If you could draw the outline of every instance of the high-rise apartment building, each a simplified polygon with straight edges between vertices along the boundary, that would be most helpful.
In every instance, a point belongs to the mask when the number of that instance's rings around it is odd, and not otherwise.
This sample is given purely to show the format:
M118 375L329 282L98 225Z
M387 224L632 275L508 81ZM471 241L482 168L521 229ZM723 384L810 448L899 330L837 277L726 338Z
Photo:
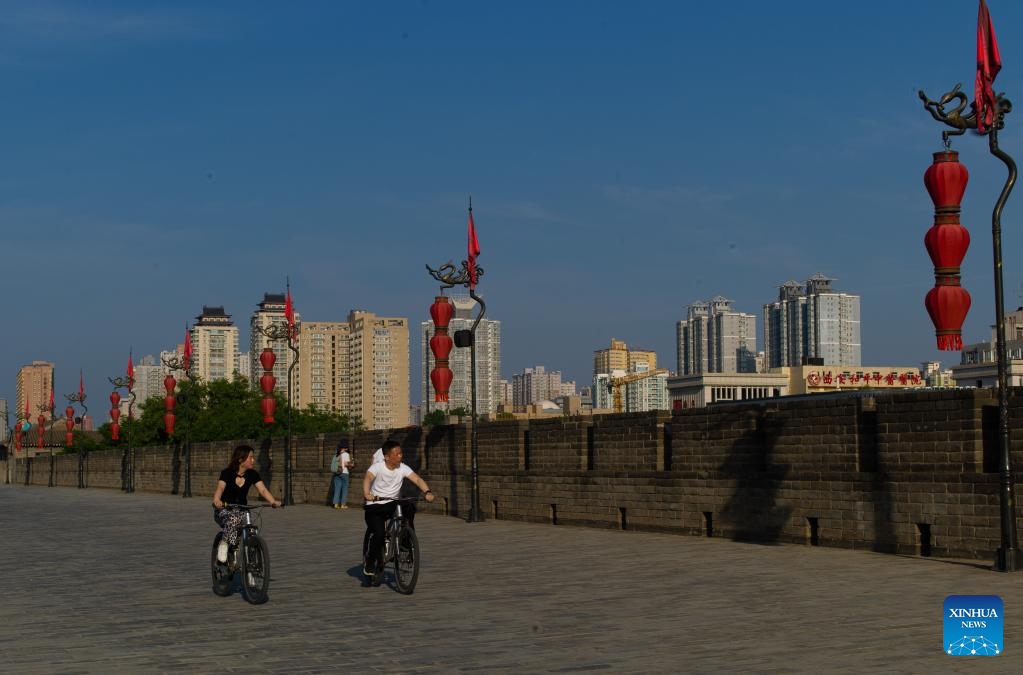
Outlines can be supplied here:
M238 329L222 306L204 306L202 313L196 317L196 322L190 330L193 353L192 371L201 381L229 380L233 379L239 351L239 336Z
M656 361L656 352L636 349L630 350L625 342L612 338L610 348L594 351L594 375L611 373L616 370L627 372L639 372L638 368L642 365L645 370L653 370L657 368Z
M575 394L575 382L563 383L561 371L546 371L543 365L524 369L522 373L513 375L512 388L512 403L516 406L524 406L548 400L553 400L562 396ZM566 388L570 390L566 394Z
M54 364L44 361L35 361L19 369L16 381L16 409L11 413L12 417L25 412L27 403L31 421L34 422L40 413L40 406L48 405L51 387L53 386L53 376ZM48 421L52 419L50 412L44 413Z
M768 368L793 367L815 362L831 365L861 366L860 309L860 296L836 292L831 286L833 280L818 273L802 286L792 280L779 286L779 296L776 302L764 305L764 327L765 359Z
M756 372L756 316L732 310L732 301L717 295L710 302L697 301L689 306L686 319L678 322L676 328L678 373L686 375L711 372L724 373Z
M665 372L622 385L622 396L623 412L643 412L653 410L670 410L670 403L667 387L668 374ZM624 370L616 369L609 373L599 373L594 376L592 392L592 408L614 409L614 399L613 390L609 388L610 377L620 377L626 374ZM640 373L649 371L647 363L636 363L636 368L633 372Z
M239 352L236 361L236 372L238 377L248 383L251 383L251 371L250 352Z
M259 389L259 380L263 372L259 356L268 345L272 348L276 356L273 374L276 379L275 390L287 396L288 380L288 370L294 357L285 340L276 340L271 343L260 331L274 324L288 325L285 313L286 295L265 293L263 301L258 304L258 308L252 315L250 319L249 367L251 388ZM300 320L300 315L296 311L295 318L297 324Z
M349 415L358 415L369 429L378 429L408 426L409 413L409 323L407 318L381 317L363 310L353 310L348 317L350 328L349 357Z
M435 366L435 360L429 346L429 339L436 333L432 320L421 323L422 331L421 351L424 373L421 392L424 402L424 411L449 410L457 408L471 409L471 385L470 348L452 347L449 358L449 366L453 374L448 403L436 402L429 374ZM495 413L503 395L501 384L501 353L500 320L482 319L477 328L476 337L477 414ZM456 331L471 329L476 312L476 301L467 296L450 296L455 311L449 325L449 335L453 336Z
M296 375L296 406L303 408L311 404L320 409L349 413L351 409L350 345L351 339L351 324L347 322L319 322L305 321L300 326L299 341L300 355Z

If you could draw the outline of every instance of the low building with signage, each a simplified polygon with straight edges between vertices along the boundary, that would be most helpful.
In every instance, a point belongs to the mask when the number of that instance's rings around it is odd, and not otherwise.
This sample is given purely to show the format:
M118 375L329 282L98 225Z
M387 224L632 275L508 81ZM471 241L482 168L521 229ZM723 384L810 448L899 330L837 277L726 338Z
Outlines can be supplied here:
M803 366L775 368L765 373L732 374L710 373L672 377L667 380L668 396L673 410L704 407L713 403L764 399L793 395L801 395L842 391L910 389L926 387L926 383L918 368L899 366L849 366L807 365Z

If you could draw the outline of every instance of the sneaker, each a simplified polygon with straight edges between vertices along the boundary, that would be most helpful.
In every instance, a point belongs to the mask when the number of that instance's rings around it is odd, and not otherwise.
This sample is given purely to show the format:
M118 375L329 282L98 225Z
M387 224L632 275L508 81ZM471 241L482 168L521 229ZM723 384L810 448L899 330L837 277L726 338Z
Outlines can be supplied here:
M347 504L342 504L338 507L341 509L347 509L349 508Z
M228 554L228 542L222 539L219 543L217 551L217 559L219 563L223 564L227 562Z
M333 504L333 508L335 509L339 509L343 508L341 505L337 504Z

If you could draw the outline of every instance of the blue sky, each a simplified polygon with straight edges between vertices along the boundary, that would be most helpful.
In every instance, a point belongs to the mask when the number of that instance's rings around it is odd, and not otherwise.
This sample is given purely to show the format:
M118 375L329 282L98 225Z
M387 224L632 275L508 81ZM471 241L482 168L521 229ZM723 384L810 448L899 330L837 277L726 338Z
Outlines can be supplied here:
M504 376L539 363L583 384L590 378L593 352L615 337L658 352L661 364L674 369L674 325L690 302L720 294L758 316L780 283L822 272L862 298L864 364L913 365L927 359L958 360L958 353L938 353L922 299L934 281L922 240L933 210L921 180L942 131L918 103L917 88L935 97L959 82L973 88L976 2L760 2L346 2L0 3L0 229L4 243L0 279L8 302L0 358L0 395L13 402L16 371L34 358L57 363L59 393L74 391L78 368L84 368L92 402L107 397L106 377L122 372L129 345L141 356L173 345L203 304L224 305L242 327L264 291L280 291L290 274L298 310L309 320L341 320L355 307L413 320L412 392L418 398L418 327L436 289L422 266L465 257L465 202L471 192L486 273L480 288L492 317L503 321ZM954 143L971 173L962 220L974 236L962 277L975 302L964 328L966 342L986 339L993 318L990 213L1005 171L975 136ZM1023 92L1023 4L990 0L1004 65L995 88ZM1023 304L1019 193L1010 200L1003 220L1007 306ZM1001 146L1023 161L1022 120L1010 115Z

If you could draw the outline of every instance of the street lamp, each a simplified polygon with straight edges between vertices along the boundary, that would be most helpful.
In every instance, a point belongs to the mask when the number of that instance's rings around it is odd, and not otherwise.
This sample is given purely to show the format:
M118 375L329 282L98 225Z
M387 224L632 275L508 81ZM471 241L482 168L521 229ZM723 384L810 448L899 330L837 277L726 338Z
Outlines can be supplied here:
M186 338L185 353L182 357L174 356L162 358L162 364L171 372L164 378L164 385L166 390L164 419L167 436L174 434L175 415L173 411L176 403L187 404L188 398L186 393L173 394L177 383L172 373L180 371L184 378L194 381L194 377L191 372L191 348L189 335L186 331ZM182 491L182 498L191 497L191 487L190 483L191 465L189 429L189 425L185 424L184 454L184 477Z
M291 445L292 445L292 392L293 370L298 363L299 351L294 339L297 331L289 318L289 323L271 323L266 326L253 328L267 339L267 346L259 358L265 372L261 378L261 386L264 396L261 402L261 409L264 423L272 423L276 404L273 398L273 391L276 381L271 373L277 357L272 348L272 342L284 341L293 354L287 373L287 409L286 438L284 452L284 473L283 498L286 505L293 505ZM290 287L288 296L290 299Z
M1015 515L1014 480L1010 451L1008 362L1005 329L1001 236L1001 214L1017 178L1017 168L1014 160L998 146L998 132L1004 128L1004 117L1012 110L1012 103L1001 93L996 94L990 87L1000 65L990 18L982 0L978 36L978 100L974 102L969 113L964 115L969 100L959 84L936 101L930 100L922 90L918 94L926 109L934 119L952 128L941 133L946 151L935 154L935 164L928 172L926 183L936 207L934 230L945 225L953 226L947 238L929 234L928 248L935 263L936 287L928 295L928 308L938 329L939 349L961 348L961 337L955 345L948 338L955 335L957 326L942 325L942 321L959 319L960 324L969 306L969 295L945 293L949 301L943 303L939 293L959 286L957 260L950 265L943 263L941 254L950 252L961 261L968 242L968 234L964 245L954 226L958 224L958 203L966 182L965 170L959 171L953 167L936 169L935 165L959 163L951 150L951 136L961 136L969 129L988 136L989 152L1007 165L1008 175L992 214L993 265L995 298L1000 467L1000 512L1001 540L994 569L1005 572L1018 570L1023 562L1017 542ZM955 105L947 112L945 106Z
M460 270L450 261L436 269L426 266L430 275L441 284L441 295L436 297L430 312L435 323L436 332L430 341L430 346L437 360L437 366L431 375L437 401L447 401L452 374L447 365L447 356L450 350L452 340L447 335L447 323L454 310L443 295L445 289L457 286L467 286L472 299L476 301L480 309L470 329L457 331L454 336L455 347L470 347L471 397L471 486L469 522L481 522L478 465L478 418L477 411L476 330L486 311L486 306L482 298L476 294L475 287L484 272L483 268L478 266L475 259L479 252L472 212L471 197L468 209L469 232L468 259L462 261Z
M110 396L112 406L111 411L111 440L120 440L119 435L120 398L119 389L126 389L129 397L127 423L127 446L122 452L122 491L129 493L134 493L134 448L132 443L133 409L136 399L136 395L134 391L134 378L130 375L124 378L118 377L107 379L115 387Z
M73 432L76 422L81 426L84 433L84 425L88 410L85 404L86 397L83 384L78 393L66 394L65 398L68 402L65 412L67 433L66 444L68 448L73 447ZM78 452L78 488L86 488L86 449L80 445ZM77 403L84 410L80 417L75 418L73 405Z

